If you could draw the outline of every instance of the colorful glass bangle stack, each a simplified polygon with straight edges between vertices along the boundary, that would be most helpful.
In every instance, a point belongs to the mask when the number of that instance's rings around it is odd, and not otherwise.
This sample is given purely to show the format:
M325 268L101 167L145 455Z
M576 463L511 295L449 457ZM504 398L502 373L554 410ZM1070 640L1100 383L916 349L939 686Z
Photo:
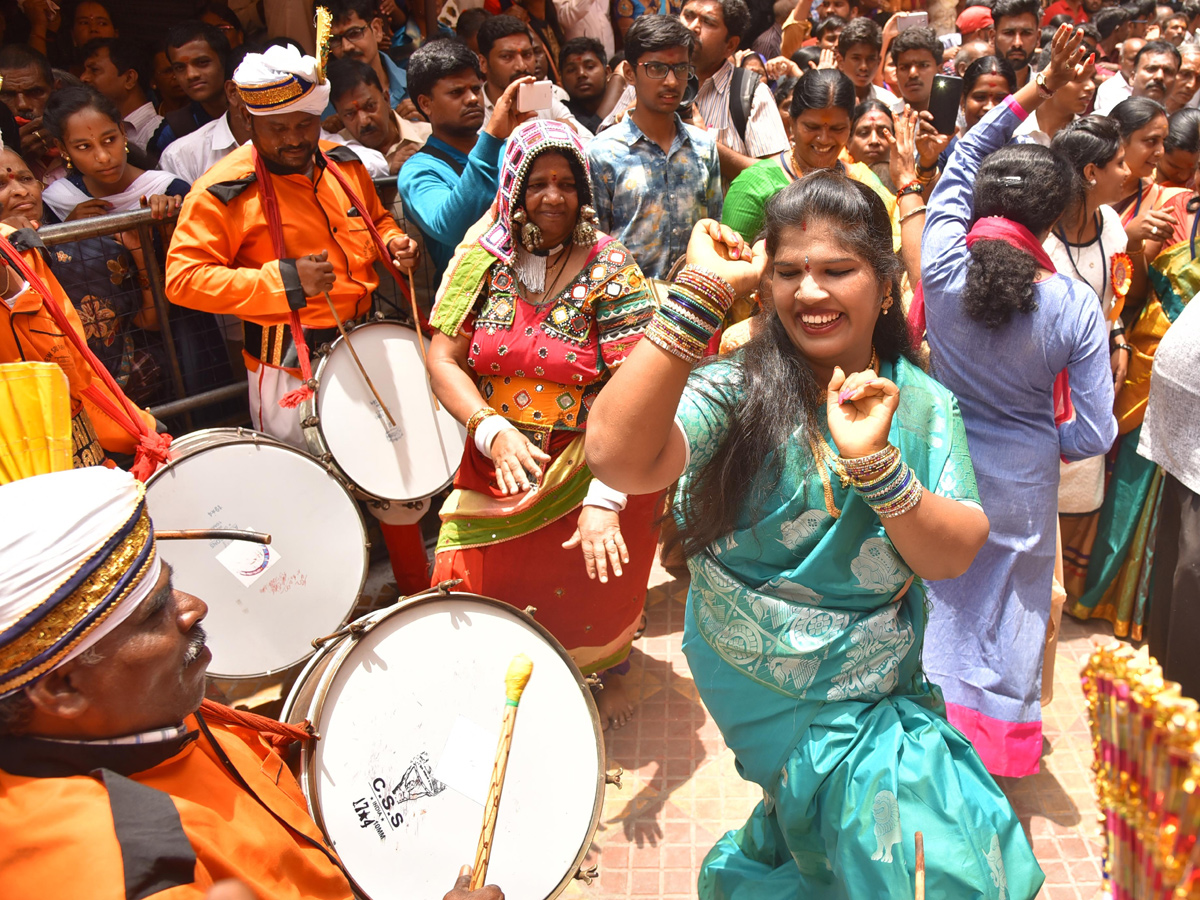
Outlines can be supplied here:
M701 360L712 337L720 327L726 312L734 299L734 291L728 283L711 271L693 266L686 266L678 275L645 332L645 338L670 353L693 364Z
M466 430L469 439L473 440L476 432L479 426L485 419L498 414L497 411L489 407L483 407L475 412L468 420L466 424Z
M1116 641L1095 651L1081 673L1095 758L1093 767L1105 838L1104 867L1107 895L1116 900L1195 900L1200 897L1200 717L1196 701L1182 696L1179 684L1165 680L1156 660Z
M899 516L913 509L918 504L924 488L911 469L901 460L899 449L890 444L882 450L868 456L854 459L839 458L839 462L854 489L882 519Z

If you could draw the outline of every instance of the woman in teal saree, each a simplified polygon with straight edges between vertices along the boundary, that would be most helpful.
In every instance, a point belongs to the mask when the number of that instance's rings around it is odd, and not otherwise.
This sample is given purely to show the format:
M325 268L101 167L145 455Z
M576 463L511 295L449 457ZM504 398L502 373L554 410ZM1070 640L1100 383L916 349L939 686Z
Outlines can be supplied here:
M987 536L957 402L914 364L898 306L900 263L892 252L887 209L869 190L833 172L820 172L787 186L768 206L765 257L713 221L696 225L683 270L638 346L593 406L586 446L589 467L623 491L658 490L679 479L675 514L692 576L683 645L699 693L733 751L740 774L764 788L764 798L743 828L722 838L705 859L698 881L701 900L912 897L915 873L914 834L924 834L929 897L1029 900L1044 880L1016 816L967 740L945 720L941 695L922 675L920 657L926 618L923 578L951 578L965 570ZM766 264L773 298L766 323L749 345L691 372L703 336L696 323L719 320L720 306L756 284Z

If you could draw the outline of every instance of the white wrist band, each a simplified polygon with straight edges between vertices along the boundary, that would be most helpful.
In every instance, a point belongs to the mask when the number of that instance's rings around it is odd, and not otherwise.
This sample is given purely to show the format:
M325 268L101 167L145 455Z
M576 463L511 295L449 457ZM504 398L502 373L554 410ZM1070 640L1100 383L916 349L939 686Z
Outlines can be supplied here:
M597 478L593 477L582 505L602 508L619 513L625 509L627 502L627 495L616 490L606 485Z
M494 415L484 418L476 428L474 437L475 445L479 452L490 460L492 457L490 448L495 438L503 431L516 428L502 415Z

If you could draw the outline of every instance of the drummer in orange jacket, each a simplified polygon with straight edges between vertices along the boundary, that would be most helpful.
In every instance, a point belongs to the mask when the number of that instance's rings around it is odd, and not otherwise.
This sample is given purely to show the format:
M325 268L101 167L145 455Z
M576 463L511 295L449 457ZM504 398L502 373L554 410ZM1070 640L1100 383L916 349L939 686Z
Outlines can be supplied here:
M271 744L295 728L202 701L209 655L201 622L208 610L202 601L172 587L170 569L159 560L141 483L124 471L93 467L35 476L0 486L0 508L23 513L0 518L0 838L0 882L5 900L41 900L46 897L98 900L200 900L217 882L236 878L261 900L348 900L354 895L341 862L310 816L300 787ZM498 887L469 892L460 878L446 900L503 900Z
M181 306L236 316L244 321L252 427L306 450L295 395L301 387L299 355L289 323L291 313L297 310L308 348L335 340L339 333L324 294L330 297L343 324L359 320L370 312L372 292L380 281L374 267L380 253L365 220L370 220L397 267L410 269L417 263L418 245L402 232L378 199L367 170L348 148L319 142L320 118L331 91L314 59L291 47L272 46L263 54L248 54L232 76L246 109L251 140L225 157L195 182L182 207L166 261L166 292L171 301ZM402 595L428 587L427 562L418 526L382 526ZM280 228L272 234L272 199Z
M73 455L76 467L104 463L105 454L133 455L139 441L105 409L123 411L125 405L109 389L59 327L46 307L46 300L14 268L0 261L0 276L4 285L0 300L0 362L42 361L57 363L67 376L72 406ZM85 339L83 326L70 300L39 252L43 244L32 229L15 230L6 224L0 224L0 234L10 242L51 293L49 300L56 303L78 336ZM148 411L137 409L138 414L148 431L155 432L156 421Z

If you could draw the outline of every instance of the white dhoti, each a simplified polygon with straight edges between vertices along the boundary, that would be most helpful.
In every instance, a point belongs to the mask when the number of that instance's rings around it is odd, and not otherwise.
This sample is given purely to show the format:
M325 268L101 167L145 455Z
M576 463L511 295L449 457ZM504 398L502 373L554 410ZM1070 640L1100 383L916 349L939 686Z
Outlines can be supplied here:
M303 383L284 369L274 367L260 363L257 372L248 370L249 404L253 428L306 452L307 447L300 424L299 408L284 408L279 405L280 399L290 392L301 388Z

